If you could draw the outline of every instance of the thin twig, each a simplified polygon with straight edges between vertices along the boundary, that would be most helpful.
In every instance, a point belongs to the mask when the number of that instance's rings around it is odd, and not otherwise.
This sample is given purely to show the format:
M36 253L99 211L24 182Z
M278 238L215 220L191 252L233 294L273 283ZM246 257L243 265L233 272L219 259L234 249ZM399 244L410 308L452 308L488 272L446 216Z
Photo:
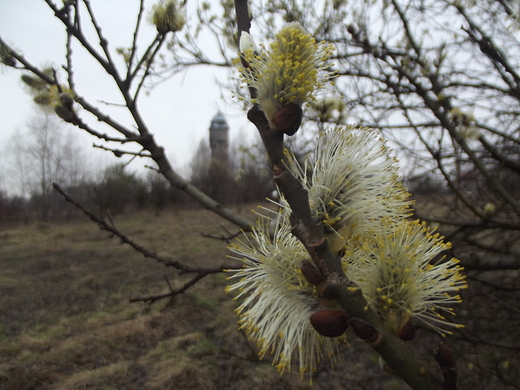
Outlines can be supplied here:
M121 157L124 155L130 155L140 157L151 158L152 156L151 155L147 153L143 153L143 151L139 152L124 151L124 150L109 148L102 145L98 145L94 143L93 146L95 148L101 149L103 150L112 152L117 157Z
M146 59L146 67L136 90L133 97L134 101L136 101L142 88L144 85L145 81L150 74L150 71L151 67L155 60L155 58L162 46L166 39L166 35L162 35L158 36L159 40L153 52L150 57Z
M116 80L120 79L117 69L113 60L112 59L110 51L108 47L108 40L104 36L101 29L100 25L98 24L91 6L90 4L90 0L83 0L91 19L92 24L96 31L97 35L99 39L99 43L102 48L105 55L107 61L110 67L110 73Z
M120 238L122 242L128 244L147 258L152 258L166 266L171 266L180 270L182 274L187 273L203 273L207 274L214 273L219 273L229 269L237 269L241 268L241 265L233 264L225 264L211 267L195 266L190 266L175 260L171 260L161 256L155 252L151 252L143 246L138 244L116 228L94 214L85 208L77 201L67 194L57 183L53 183L53 187L64 197L66 201L72 204L85 213L90 219L98 224L100 228L113 234Z
M128 82L130 76L133 63L137 50L137 43L138 35L143 14L144 10L144 0L140 0L140 3L138 15L133 37L131 50L130 55L127 66L127 73L125 81Z
M204 277L208 275L208 273L202 273L204 272L198 274L187 282L180 288L175 290L171 289L171 285L168 283L170 287L171 291L163 294L153 295L146 297L139 297L130 299L129 302L133 303L134 302L148 302L151 304L159 300L167 298L172 298L176 296L185 292L189 288L195 284ZM163 310L171 304L171 300L166 306Z
M201 234L203 237L208 238L220 240L224 241L228 243L233 239L244 233L242 230L239 231L235 233L231 233L225 226L221 225L221 226L228 234L227 236L221 235L213 235L202 233Z

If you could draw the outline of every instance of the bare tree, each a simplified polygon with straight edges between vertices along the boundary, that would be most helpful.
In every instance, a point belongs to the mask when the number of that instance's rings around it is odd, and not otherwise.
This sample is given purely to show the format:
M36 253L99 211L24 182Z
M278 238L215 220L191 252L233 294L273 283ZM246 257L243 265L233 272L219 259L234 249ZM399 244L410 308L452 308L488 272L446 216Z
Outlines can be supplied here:
M52 186L52 182L59 182L68 187L74 187L84 181L87 175L86 155L70 131L59 118L52 114L37 114L29 119L26 130L16 132L8 143L5 151L6 159L12 178L11 183L14 189L21 191L21 196L28 198L30 194L34 199L36 209L41 219L46 221L53 217L58 207Z
M514 124L518 118L518 76L515 69L519 61L516 28L517 2L485 1L466 8L463 2L429 2L407 3L392 1L370 7L361 5L357 12L363 17L345 21L348 27L337 39L339 69L342 77L338 87L349 100L351 115L369 126L382 128L388 136L401 146L405 157L416 167L415 175L433 172L444 180L453 200L448 212L441 216L419 212L421 217L440 223L449 229L451 239L458 243L457 254L468 268L519 268L520 254L514 244L518 239L520 209L518 188L513 184L519 181L519 131ZM479 248L480 256L468 256L467 247ZM493 253L501 253L501 258L493 257L494 265L485 259ZM481 240L482 232L492 232L486 240Z
M518 116L518 31L519 5L517 1L444 1L424 0L413 2L389 1L361 1L354 3L330 0L321 2L277 0L265 5L257 2L251 5L257 35L270 39L282 21L298 21L319 40L323 39L336 45L335 57L338 74L335 90L343 96L340 107L330 90L305 112L306 118L316 122L304 122L303 129L312 133L338 122L358 124L380 129L396 148L408 177L418 178L428 176L440 184L437 202L447 207L433 215L425 204L431 204L430 199L417 195L417 216L439 226L457 245L456 254L468 269L519 269L520 255L518 244L520 159ZM179 69L194 63L222 65L230 62L228 53L210 59L202 55L195 37L190 35L190 49L177 50L171 45L174 60L169 69ZM211 27L222 46L233 38L228 29L215 22ZM209 10L199 12L199 24L213 19ZM310 150L299 138L299 144L290 144L304 155ZM223 8L226 13L230 4L225 3ZM182 57L176 54L184 50Z
M6 169L9 173L9 187L17 189L22 197L28 196L29 192L27 177L27 166L26 168L27 161L23 157L24 154L23 137L21 132L17 131L8 142L5 150L3 154Z

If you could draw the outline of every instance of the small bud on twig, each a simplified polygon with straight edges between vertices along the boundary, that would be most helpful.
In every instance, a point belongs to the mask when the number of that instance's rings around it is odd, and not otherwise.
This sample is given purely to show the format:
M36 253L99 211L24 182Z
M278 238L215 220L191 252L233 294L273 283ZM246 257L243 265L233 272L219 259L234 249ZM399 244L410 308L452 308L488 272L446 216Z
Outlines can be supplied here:
M438 348L435 354L435 360L439 363L444 379L444 389L449 390L457 390L457 372L455 366L455 362L454 357L452 352L448 346L442 342L439 342Z
M438 348L436 354L435 353L435 358L440 365L446 367L452 368L455 367L455 362L453 354L451 350L445 343L441 342L439 342Z
M388 373L392 375L395 375L395 373L394 371L386 361L380 356L379 357L379 365Z
M311 323L316 331L320 334L327 337L338 337L342 335L346 330L348 326L347 320L347 316L345 312L338 310L323 310L317 312L313 314L310 318Z
M61 102L63 105L64 106L70 110L72 110L73 104L74 104L74 100L71 94L67 92L62 92L59 94L59 98Z
M409 318L409 320L405 322L399 330L398 333L398 337L403 340L408 341L412 340L415 338L416 332L416 328L412 321Z
M250 50L253 52L258 52L258 48L250 34L244 31L241 34L240 38L239 45L240 52L244 53Z
M362 339L368 342L372 342L376 340L379 334L375 328L368 322L358 318L353 318L351 321L351 325L355 333Z
M311 284L317 288L321 295L324 290L326 283L326 278L310 261L305 259L301 263L301 270L306 280Z
M75 120L75 115L73 111L72 111L68 108L62 105L58 105L54 107L54 109L57 115L65 121L71 123Z
M298 130L301 124L302 118L302 109L299 105L294 103L289 103L291 104L286 105L276 113L272 119L272 123L276 126L277 129L290 136L294 135Z

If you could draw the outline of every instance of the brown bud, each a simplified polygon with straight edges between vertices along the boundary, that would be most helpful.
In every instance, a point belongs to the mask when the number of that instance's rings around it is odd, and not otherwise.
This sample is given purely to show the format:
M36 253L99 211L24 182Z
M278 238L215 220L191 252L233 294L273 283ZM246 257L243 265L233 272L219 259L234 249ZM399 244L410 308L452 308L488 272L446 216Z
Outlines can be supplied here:
M435 354L435 360L439 363L444 379L444 388L448 390L457 390L457 378L458 374L455 367L455 362L454 357L452 352L448 346L442 342L439 342L438 348Z
M455 366L455 362L453 354L451 350L447 345L442 342L439 342L438 348L436 353L435 356L436 361L438 362L441 367L454 368Z
M0 62L1 62L5 65L11 67L15 67L17 64L17 62L15 58L7 54L8 55L0 57Z
M355 26L351 24L350 23L347 27L347 31L352 35L357 35L358 32Z
M398 332L398 337L403 340L408 341L412 340L415 338L416 332L416 328L412 321L409 319L408 321L404 323L404 324Z
M316 268L310 261L305 259L301 263L301 270L306 280L312 285L317 287L320 292L322 286L326 283L326 279L319 269Z
M371 324L364 320L357 318L352 318L351 325L354 331L360 338L369 342L372 342L376 340L378 336L378 332Z
M277 129L290 136L294 135L298 130L301 124L302 118L302 109L299 105L294 103L290 103L279 110L274 116L271 121L275 125Z
M345 312L338 310L323 310L315 313L311 315L310 319L311 323L316 331L320 334L327 337L338 337L342 335L346 330L348 326L347 320L347 316Z
M67 92L62 92L59 94L59 98L61 102L64 106L70 110L72 110L74 102L74 100L71 94Z

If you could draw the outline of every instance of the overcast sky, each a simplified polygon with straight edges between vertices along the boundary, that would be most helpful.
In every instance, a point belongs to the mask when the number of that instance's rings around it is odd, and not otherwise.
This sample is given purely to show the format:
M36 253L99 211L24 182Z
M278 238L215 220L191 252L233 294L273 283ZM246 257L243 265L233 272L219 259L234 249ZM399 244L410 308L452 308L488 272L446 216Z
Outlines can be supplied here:
M214 79L227 80L227 70L198 67L190 70L155 87L149 96L143 93L140 102L140 111L159 144L164 146L174 166L181 169L189 162L201 139L208 136L210 121L219 109L225 113L231 128L231 140L250 140L255 131L254 127L248 123L245 114L225 104L221 98L221 91ZM64 29L43 0L0 0L0 34L6 42L22 52L29 61L35 65L51 64L59 68L64 63L65 43ZM3 67L0 74L0 115L2 119L0 130L0 152L13 132L23 129L27 120L35 111L31 96L25 92L19 79L22 72ZM89 61L88 56L77 46L73 52L77 56L74 63L75 75L77 83L77 93L128 126L133 126L124 109L106 106L99 101L122 102L114 86L95 63ZM90 0L105 35L108 39L112 48L130 46L139 0ZM154 27L146 23L142 26L141 47L152 40L155 32ZM88 136L78 136L87 147L98 140ZM194 16L192 12L199 2L189 0L188 21ZM146 1L147 10L156 1ZM97 122L88 122L104 132ZM215 47L209 39L204 44ZM215 4L219 0L210 0Z

